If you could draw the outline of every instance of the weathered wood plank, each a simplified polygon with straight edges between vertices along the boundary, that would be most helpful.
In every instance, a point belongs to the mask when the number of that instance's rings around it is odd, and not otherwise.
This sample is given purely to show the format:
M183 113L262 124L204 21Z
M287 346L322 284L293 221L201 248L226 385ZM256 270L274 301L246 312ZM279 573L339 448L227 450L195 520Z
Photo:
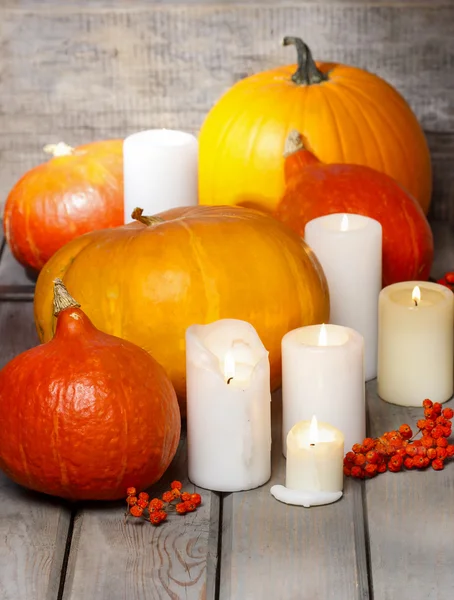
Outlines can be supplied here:
M14 258L9 248L4 239L0 219L0 301L17 300L33 300L34 288L37 275L27 272Z
M432 270L432 276L436 279L441 278L447 271L454 271L454 232L453 228L449 223L443 222L432 222L431 225L434 237L435 255Z
M70 511L65 503L26 490L16 485L0 472L0 599L5 600L56 600L58 592L63 559L70 520ZM37 343L37 338L33 323L32 303L12 303L0 302L0 368L16 355Z
M281 453L281 400L278 392L272 401L273 421L272 478L269 483L255 490L227 495L224 501L223 518L220 600L255 598L283 598L303 600L367 600L369 596L361 487L347 479L343 498L333 505L308 509L286 505L276 501L269 493L271 485L285 482L285 461Z
M451 231L453 231L454 223L454 133L426 132L426 136L428 141L431 153L433 170L433 198L430 213L430 217L435 220L446 221L452 223Z
M207 111L225 90L242 76L295 60L292 52L281 47L282 36L295 32L306 38L318 58L344 61L377 72L400 90L413 107L426 130L454 132L454 82L445 74L454 57L453 3L423 1L417 4L400 2L308 2L239 4L235 3L154 3L142 1L137 3L82 3L43 2L36 11L33 2L2 2L0 41L2 52L2 94L0 100L0 197L2 201L20 174L43 160L42 145L63 138L71 145L103 137L117 137L148 127L178 127L197 133Z
M64 600L80 600L84 598L96 598L100 600L119 600L125 598L132 600L175 600L181 598L189 600L214 600L217 562L217 544L220 504L218 495L204 490L199 490L189 483L187 477L186 444L184 434L177 455L160 483L148 490L151 496L158 496L169 487L170 482L175 479L182 480L184 489L201 492L203 503L196 512L183 517L172 513L166 522L157 528L146 522L124 521L124 505L113 506L109 504L83 507L76 518L66 579Z
M277 0L253 0L249 2L242 0L77 0L68 1L62 4L60 0L2 0L2 8L17 9L21 10L28 9L56 8L60 11L71 12L79 12L82 5L85 11L96 10L115 11L119 9L135 10L149 8L151 4L156 8L165 4L170 5L188 5L200 7L205 6L217 7L222 4L231 7L247 4L259 7L263 5L275 5ZM449 5L451 0L302 0L286 0L286 6L299 6L312 3L325 4L347 3L351 5L377 5L384 4L389 6L396 5L418 6L425 5L431 5L444 6Z
M366 482L368 525L370 541L371 572L375 599L394 600L400 598L423 598L427 600L439 600L450 596L454 587L454 571L452 567L452 541L454 537L454 521L452 517L451 502L454 492L454 464L448 461L444 471L436 472L430 468L423 472L386 473ZM368 405L370 421L370 435L375 436L406 423L413 425L423 416L422 409L411 409L387 404L376 395L376 381L368 383ZM446 406L454 406L452 399Z

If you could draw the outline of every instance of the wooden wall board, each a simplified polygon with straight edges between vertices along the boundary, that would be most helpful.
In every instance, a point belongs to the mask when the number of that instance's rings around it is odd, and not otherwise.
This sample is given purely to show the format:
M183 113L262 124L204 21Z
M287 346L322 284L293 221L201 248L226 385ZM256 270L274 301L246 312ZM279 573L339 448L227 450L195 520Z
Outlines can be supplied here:
M435 245L434 261L431 272L432 277L439 280L447 271L454 271L454 230L449 224L442 222L434 222L431 224L434 237L434 247Z
M4 239L0 221L0 301L19 300L27 300L32 301L34 293L35 277L28 274L24 268L14 259L9 248Z
M395 474L387 473L366 482L366 490L372 585L375 598L382 600L394 600L398 598L423 598L427 600L438 600L448 597L454 588L454 571L452 567L452 541L454 537L454 520L452 516L452 499L454 492L454 462L448 461L444 470L437 472L430 468L424 472L408 471ZM414 426L417 420L423 417L423 409L400 407L386 403L377 396L375 381L368 384L368 405L370 429L369 435L376 436L396 428L404 422ZM454 406L453 399L446 406Z
M275 500L269 492L271 485L285 483L285 461L281 453L281 407L280 392L273 396L273 425L272 478L266 485L254 490L227 495L224 501L223 514L220 600L229 600L233 598L286 598L294 600L334 599L339 600L365 600L369 598L365 534L364 529L361 487L347 479L343 499L331 506L306 508L286 505Z
M84 598L95 598L102 600L125 598L129 600L175 600L180 597L189 600L214 600L217 563L217 543L219 524L220 498L217 494L196 488L187 480L186 439L184 433L178 452L171 466L161 481L149 490L151 497L158 496L169 487L171 481L175 479L181 480L186 491L198 491L202 496L203 503L196 512L182 516L172 513L164 524L156 527L144 521L136 521L132 518L124 522L124 504L113 507L109 505L84 506L76 517L69 559L63 600L80 600Z
M433 180L434 184L433 189L432 203L430 211L430 218L436 221L445 221L454 224L454 133L443 133L439 132L435 133L426 132L426 135L431 153L433 172ZM451 231L454 231L454 227L451 227Z
M47 143L61 139L71 144L107 137L122 137L134 131L152 127L182 128L196 133L209 109L221 94L240 78L266 68L294 61L294 51L280 46L283 35L296 33L306 38L318 59L335 59L367 68L384 77L402 92L428 132L454 132L454 83L447 73L454 59L454 2L330 2L202 3L145 2L83 3L41 2L38 9L31 1L9 1L1 7L0 44L2 48L2 94L0 100L0 198L2 203L15 181L28 169L43 160L42 147Z
M0 473L0 598L4 600L56 600L59 588L61 572L70 520L70 509L64 502L31 492L16 485L2 473ZM23 302L18 303L0 302L0 368L19 353L37 344L37 338L33 323L33 313L32 304Z

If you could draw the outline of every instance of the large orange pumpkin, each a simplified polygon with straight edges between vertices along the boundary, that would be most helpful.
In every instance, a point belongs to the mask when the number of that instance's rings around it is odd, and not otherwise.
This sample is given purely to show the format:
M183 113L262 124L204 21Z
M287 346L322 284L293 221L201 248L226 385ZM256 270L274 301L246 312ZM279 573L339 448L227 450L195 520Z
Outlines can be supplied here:
M57 250L73 238L95 229L118 226L124 223L123 192L123 163L122 140L105 140L73 148L61 143L51 147L49 151L54 154L53 158L27 172L15 185L10 192L5 205L3 226L6 239L15 258L26 267L38 271Z
M382 262L384 286L401 281L416 280L427 280L432 266L434 249L432 232L429 224L420 206L398 183L386 175L364 166L343 164L325 164L319 161L315 155L304 148L301 136L296 132L291 132L287 141L285 163L286 190L274 214L281 221L303 236L306 224L311 220L326 215L336 213L350 213L363 215L375 219L381 223L383 232L383 258Z
M71 242L57 252L40 273L35 292L35 319L39 336L43 342L52 338L54 326L52 307L51 281L57 277L62 278L70 293L79 299L89 317L99 329L134 342L151 353L167 371L180 398L185 397L185 331L192 324L205 324L224 318L235 318L250 322L256 329L270 355L272 388L279 386L281 373L281 339L285 333L296 327L327 321L329 316L329 300L326 279L314 254L296 234L273 218L257 211L236 207L209 207L197 206L173 209L162 213L157 218L143 218L139 210L135 216L142 221L117 228L89 233Z
M55 280L55 311L58 316L55 336L49 342L22 353L9 362L0 372L0 467L17 483L37 491L74 500L110 500L124 497L128 486L147 488L162 476L176 452L180 434L180 414L175 392L168 377L160 365L145 351L129 342L103 333L96 329L78 305L69 295L60 281Z
M417 199L426 214L430 205L432 182L430 156L423 132L413 112L399 93L382 79L361 69L336 63L315 63L307 46L299 38L284 38L284 45L295 44L298 52L298 65L287 65L254 75L237 82L215 105L207 116L200 131L199 180L199 200L201 204L227 204L248 206L270 211L275 208L284 191L283 161L282 154L286 137L293 128L301 132L310 149L325 163L345 163L365 165L387 174L403 185Z

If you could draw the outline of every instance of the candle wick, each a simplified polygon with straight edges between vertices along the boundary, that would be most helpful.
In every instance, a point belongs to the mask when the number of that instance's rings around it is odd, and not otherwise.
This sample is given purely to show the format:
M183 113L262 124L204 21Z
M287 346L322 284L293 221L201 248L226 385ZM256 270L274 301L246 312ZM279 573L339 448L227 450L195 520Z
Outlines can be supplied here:
M233 377L230 377L228 378L226 383L229 384L232 379L233 381Z
M311 447L315 446L315 443L310 443L310 446L313 446Z
M415 306L417 307L418 306L418 302L417 299L414 299Z

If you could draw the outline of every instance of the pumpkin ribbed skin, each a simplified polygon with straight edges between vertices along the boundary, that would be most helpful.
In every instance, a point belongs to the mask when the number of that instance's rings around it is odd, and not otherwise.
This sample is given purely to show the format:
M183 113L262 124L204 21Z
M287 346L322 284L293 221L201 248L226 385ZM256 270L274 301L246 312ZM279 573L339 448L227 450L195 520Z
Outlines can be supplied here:
M151 353L166 370L180 398L185 398L185 331L191 324L206 324L222 318L234 318L248 321L255 327L270 355L272 387L280 384L281 364L281 338L287 331L300 326L327 321L329 316L329 300L326 279L314 254L297 235L271 217L252 210L235 207L196 207L169 210L159 215L165 221L149 226L136 223L113 229L90 233L70 243L55 254L42 271L38 279L35 296L35 320L41 341L51 339L53 329L52 302L49 286L54 277L61 277L71 294L79 299L88 315L99 329L134 342Z
M424 134L413 112L400 94L382 79L358 68L334 63L316 63L321 72L328 75L328 80L308 85L299 85L290 80L298 65L289 65L256 74L239 81L221 97L206 117L199 135L199 200L201 204L215 205L226 204L247 206L273 212L284 191L283 156L284 143L290 131L294 128L302 134L312 152L324 163L345 163L365 165L387 174L403 185L417 199L426 214L430 205L432 182L430 155Z
M169 379L162 368L150 355L131 343L98 331L79 308L68 308L59 315L56 334L51 341L20 354L6 365L0 373L0 467L16 482L33 490L73 500L112 500L124 497L128 486L147 488L162 476L176 452L180 434L180 415L176 395Z
M124 223L123 194L123 163L122 140L107 140L76 147L70 155L57 156L27 172L15 185L10 192L6 201L3 226L6 240L15 258L23 265L38 272L51 256L66 243L78 236L95 229L118 226Z

